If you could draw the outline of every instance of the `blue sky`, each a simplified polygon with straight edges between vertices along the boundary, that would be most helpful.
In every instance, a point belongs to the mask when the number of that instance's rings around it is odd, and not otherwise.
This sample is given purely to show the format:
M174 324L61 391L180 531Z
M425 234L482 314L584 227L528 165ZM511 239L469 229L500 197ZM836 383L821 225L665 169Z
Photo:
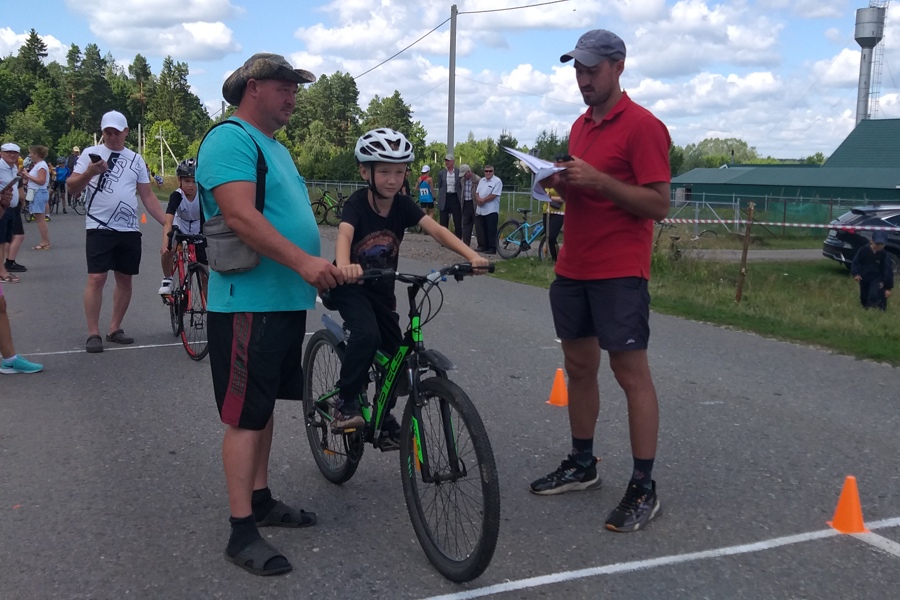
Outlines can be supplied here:
M559 64L559 56L572 48L582 32L600 27L617 32L629 47L622 87L666 123L675 143L683 146L710 137L738 137L763 154L792 159L820 152L828 156L854 127L860 50L853 37L856 10L869 1L831 0L569 0L521 10L475 13L547 2L543 0L459 0L455 139L497 137L505 129L526 146L543 130L566 131L576 116L584 110L571 66ZM427 0L132 0L60 0L41 2L41 10L7 10L0 25L0 55L15 53L33 27L50 47L50 59L64 63L68 46L94 43L126 65L138 52L147 57L156 74L166 54L191 66L190 85L212 113L221 107L221 81L255 51L276 52L319 76L341 70L357 77L448 19L451 3ZM383 97L398 89L433 140L446 141L449 22L404 53L357 80L363 109L375 93ZM888 11L878 117L900 118L900 9L895 2Z

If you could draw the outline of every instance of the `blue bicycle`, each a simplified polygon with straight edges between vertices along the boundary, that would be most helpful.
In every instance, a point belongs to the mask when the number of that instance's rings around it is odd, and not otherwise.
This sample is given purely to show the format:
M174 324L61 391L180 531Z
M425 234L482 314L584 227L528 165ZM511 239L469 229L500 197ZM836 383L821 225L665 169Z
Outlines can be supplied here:
M528 216L532 209L519 208L516 210L523 215L524 222L511 219L502 224L498 230L497 251L500 256L505 259L511 259L523 252L527 252L544 233L544 227L543 220L529 223Z

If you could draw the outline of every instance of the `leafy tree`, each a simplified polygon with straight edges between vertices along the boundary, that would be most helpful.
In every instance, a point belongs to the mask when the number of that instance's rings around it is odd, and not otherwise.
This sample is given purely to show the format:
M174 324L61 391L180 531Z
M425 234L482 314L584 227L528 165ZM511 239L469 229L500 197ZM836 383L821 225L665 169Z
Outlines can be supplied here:
M669 150L670 170L672 178L683 173L682 168L685 160L684 151L682 148L672 143Z
M77 146L83 149L94 144L91 134L81 130L75 130L73 129L63 134L59 139L54 148L57 156L68 156L74 146Z
M537 137L535 141L535 148L537 151L537 156L545 160L554 160L557 155L568 153L569 136L568 131L564 137L558 135L556 130L549 131L543 130Z
M128 69L133 85L132 92L129 101L129 105L134 115L140 117L141 122L144 122L147 107L148 97L153 95L155 84L155 80L153 76L148 62L141 54L137 54Z
M169 120L175 125L177 129L192 138L197 137L205 131L209 124L209 118L199 99L191 92L187 79L189 69L186 63L175 61L168 55L164 60L162 69L157 81L154 93L148 103L148 120Z
M23 111L17 111L8 117L4 139L8 139L15 140L18 145L23 148L33 145L44 145L49 147L52 142L50 133L37 116L33 112Z
M513 148L518 148L518 142L508 131L504 130L501 134L491 153L487 158L488 163L494 166L495 174L504 182L504 187L510 189L516 186L528 186L530 182L530 171L524 170L520 167L518 160L510 154L502 149L502 146Z
M718 167L724 164L745 164L759 158L758 154L755 148L748 145L745 141L735 138L720 139L716 138L707 138L697 144L688 144L684 149L685 158L683 168L685 172L698 167Z
M0 129L1 131L9 116L17 111L23 111L28 105L30 101L30 91L32 87L32 82L22 74L9 70L5 61L0 67Z
M813 155L806 157L800 161L807 164L816 164L820 165L824 164L826 158L822 152L818 152Z
M55 147L54 141L64 134L67 129L67 116L66 104L63 89L60 85L44 81L38 81L32 94L33 102L26 110L27 114L31 115L43 125L49 133L49 137L42 143L51 148Z
M106 70L105 60L101 57L99 47L92 43L85 47L83 58L75 78L75 83L77 90L75 101L75 127L87 131L98 131L102 115L106 112L115 108L121 110L126 108L113 106L113 94L111 85L105 76Z
M36 78L42 78L46 76L46 68L43 63L43 59L48 56L47 45L32 27L24 44L20 47L18 55L20 68Z
M353 148L360 133L359 118L361 113L358 103L358 89L355 81L348 73L338 72L330 76L323 75L314 83L298 91L296 109L286 129L288 136L294 144L304 143L313 122L317 121L323 124L323 135L330 143L339 148Z
M161 120L153 123L147 130L147 149L143 157L153 172L161 172L165 170L174 173L178 163L188 156L189 142L173 122L169 120ZM163 156L163 164L160 163L160 148ZM161 133L164 140L158 139Z

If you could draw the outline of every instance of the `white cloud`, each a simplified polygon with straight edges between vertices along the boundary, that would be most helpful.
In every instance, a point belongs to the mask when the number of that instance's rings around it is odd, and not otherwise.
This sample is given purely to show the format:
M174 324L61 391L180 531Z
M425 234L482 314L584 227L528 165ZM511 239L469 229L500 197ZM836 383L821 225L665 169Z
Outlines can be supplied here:
M93 0L86 2L75 0L65 0L70 9L85 18L94 34L100 39L117 49L133 50L149 56L172 56L179 60L212 60L241 50L241 46L233 39L233 31L221 21L236 16L240 11L227 0Z
M5 57L9 55L16 55L21 47L26 41L30 32L25 32L18 34L8 27L0 28L0 57ZM47 47L47 57L43 59L44 64L48 64L55 61L61 64L65 64L68 47L52 35L39 35Z
M843 16L848 3L847 0L761 0L760 5L765 8L777 10L790 10L793 15L806 19L837 18Z
M817 81L823 86L837 88L857 88L859 77L860 51L846 48L830 60L824 60L815 62L812 67L812 72Z

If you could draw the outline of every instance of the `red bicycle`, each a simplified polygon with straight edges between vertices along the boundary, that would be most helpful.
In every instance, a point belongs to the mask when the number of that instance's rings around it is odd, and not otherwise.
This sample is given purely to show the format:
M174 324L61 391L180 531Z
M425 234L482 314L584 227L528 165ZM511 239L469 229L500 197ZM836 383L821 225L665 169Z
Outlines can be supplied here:
M203 235L191 235L183 234L173 229L172 234L177 245L174 257L173 289L170 295L163 296L163 302L169 306L171 326L174 336L180 336L184 347L190 358L196 361L202 360L208 353L207 318L207 287L209 272L208 267L198 262L196 256L196 244L205 242Z

